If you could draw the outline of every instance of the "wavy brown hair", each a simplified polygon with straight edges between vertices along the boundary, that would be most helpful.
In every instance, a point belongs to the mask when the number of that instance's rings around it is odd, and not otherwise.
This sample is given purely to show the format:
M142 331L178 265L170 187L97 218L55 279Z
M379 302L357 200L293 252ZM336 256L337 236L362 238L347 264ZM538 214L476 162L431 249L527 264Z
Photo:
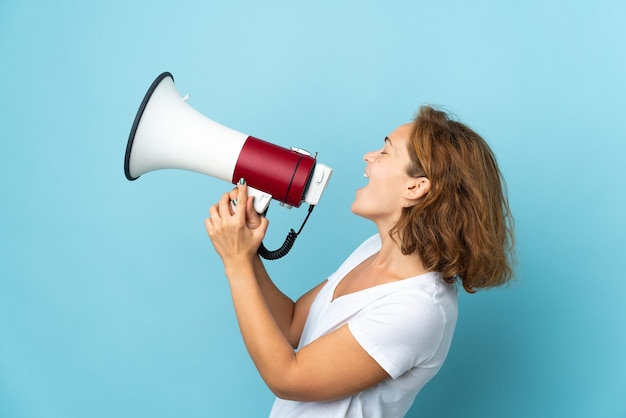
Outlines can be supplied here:
M389 233L399 238L401 249L404 254L418 253L426 269L440 272L448 283L460 281L467 292L472 293L479 289L501 285L512 277L513 241L513 220L509 207L506 191L506 186L493 153L483 138L465 125L452 119L444 112L429 106L422 106L415 118L408 148L412 163L407 169L408 174L414 177L427 177L432 185L430 191L413 206L404 208L399 220Z

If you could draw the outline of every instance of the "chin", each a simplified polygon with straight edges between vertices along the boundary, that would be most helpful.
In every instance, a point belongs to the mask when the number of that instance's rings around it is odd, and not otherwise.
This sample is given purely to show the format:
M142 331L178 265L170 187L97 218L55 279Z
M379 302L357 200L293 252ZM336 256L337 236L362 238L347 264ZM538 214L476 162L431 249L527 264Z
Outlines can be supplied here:
M363 218L367 219L371 219L371 218L367 216L367 212L359 208L358 203L357 205L356 202L352 204L351 208L351 212L356 215Z
M352 213L358 216L362 216L359 210L358 206L355 201L351 206L351 208L350 208Z
M355 203L352 203L351 207L350 208L351 212L356 215L358 215L358 211L356 207Z

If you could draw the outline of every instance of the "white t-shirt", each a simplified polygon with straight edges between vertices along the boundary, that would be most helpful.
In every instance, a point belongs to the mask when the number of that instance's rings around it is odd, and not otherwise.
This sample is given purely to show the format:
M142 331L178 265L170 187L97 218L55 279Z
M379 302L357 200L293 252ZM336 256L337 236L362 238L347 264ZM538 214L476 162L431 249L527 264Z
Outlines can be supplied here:
M418 392L439 370L447 356L456 323L458 290L456 286L445 282L439 273L432 272L398 281L380 285L333 299L335 288L345 275L364 260L379 251L381 246L380 236L375 235L361 244L329 279L312 304L303 331L299 348L346 324L357 341L379 364L391 377L375 386L349 397L327 402L299 402L276 398L270 418L309 417L314 418L337 417L379 417L384 418L403 417L411 406Z

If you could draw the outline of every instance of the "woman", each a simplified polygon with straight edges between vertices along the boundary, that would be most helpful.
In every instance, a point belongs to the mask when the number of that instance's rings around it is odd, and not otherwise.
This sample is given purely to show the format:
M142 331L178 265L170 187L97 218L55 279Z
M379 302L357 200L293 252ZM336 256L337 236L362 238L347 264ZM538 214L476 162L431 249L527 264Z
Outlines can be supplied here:
M334 274L304 295L294 303L274 286L256 253L268 226L268 220L255 214L243 178L235 191L225 194L211 209L205 228L223 262L242 336L251 357L265 382L277 396L271 417L401 417L405 415L419 390L441 367L449 349L457 317L457 283L469 292L505 283L511 277L512 223L500 173L493 154L482 138L465 125L451 119L443 112L424 106L412 123L401 126L386 137L382 150L365 154L367 185L357 191L352 208L353 213L373 221L379 233L362 243ZM231 211L231 201L237 202L241 210Z

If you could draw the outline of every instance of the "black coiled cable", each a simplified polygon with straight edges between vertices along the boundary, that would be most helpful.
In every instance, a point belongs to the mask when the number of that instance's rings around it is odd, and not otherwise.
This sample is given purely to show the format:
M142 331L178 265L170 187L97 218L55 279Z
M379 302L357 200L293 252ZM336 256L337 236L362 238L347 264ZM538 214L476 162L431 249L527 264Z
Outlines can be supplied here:
M273 251L269 251L262 242L257 251L259 255L263 258L267 260L275 260L281 258L287 254L291 249L294 244L297 237L297 233L292 229L291 229L282 245L279 249Z
M270 251L266 248L262 242L261 243L257 251L258 254L263 258L267 260L275 260L283 257L290 251L294 244L296 239L302 230L310 215L315 205L310 205L306 216L299 230L296 233L292 228L289 232L284 242L281 247L276 250Z

